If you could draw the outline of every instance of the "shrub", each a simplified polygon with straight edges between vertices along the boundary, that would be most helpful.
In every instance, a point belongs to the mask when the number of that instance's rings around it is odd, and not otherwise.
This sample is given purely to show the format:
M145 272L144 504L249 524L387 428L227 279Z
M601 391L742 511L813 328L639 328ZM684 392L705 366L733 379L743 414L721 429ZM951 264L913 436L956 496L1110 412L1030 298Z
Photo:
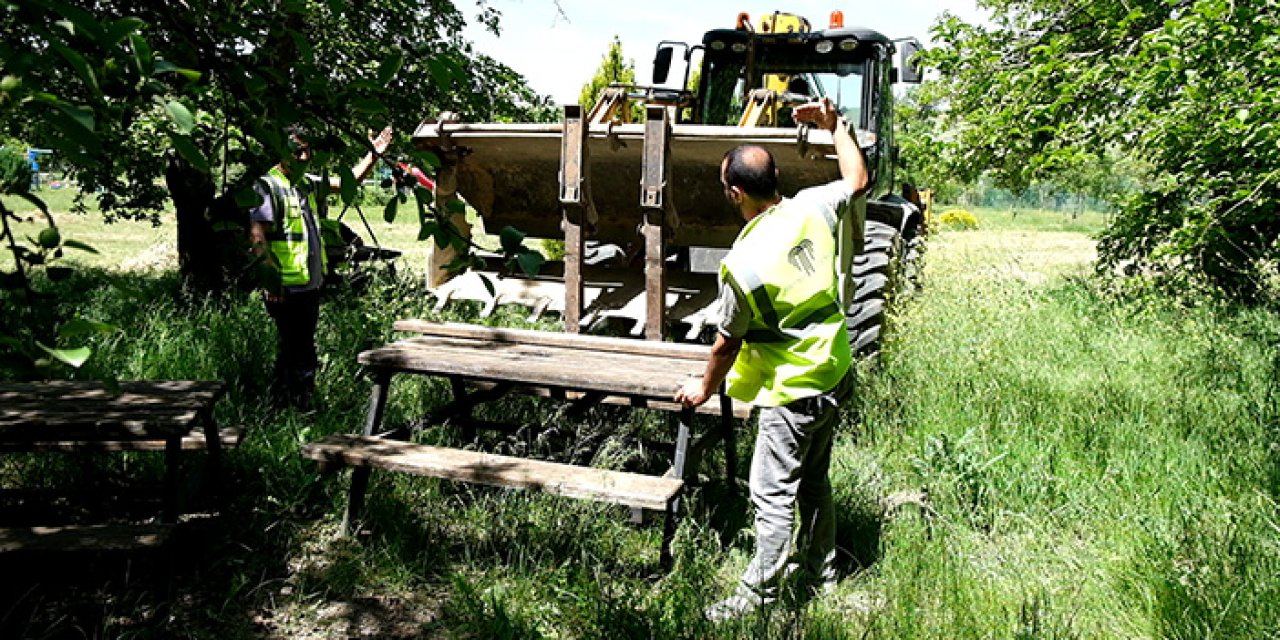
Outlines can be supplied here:
M967 210L958 208L945 211L940 215L939 220L940 224L945 228L951 229L972 230L977 229L979 225L978 219L974 214Z

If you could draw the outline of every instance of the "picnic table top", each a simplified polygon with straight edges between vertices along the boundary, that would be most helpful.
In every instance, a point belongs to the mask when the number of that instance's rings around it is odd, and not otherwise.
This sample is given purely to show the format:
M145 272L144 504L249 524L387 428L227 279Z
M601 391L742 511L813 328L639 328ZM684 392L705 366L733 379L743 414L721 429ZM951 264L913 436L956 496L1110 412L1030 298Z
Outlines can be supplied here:
M679 386L689 378L703 373L709 348L697 346L519 330L491 330L446 324L408 328L406 320L395 327L402 330L427 330L435 333L405 339L361 353L358 359L364 365L388 370L433 375L454 375L472 379L619 395L670 402Z
M84 440L162 438L186 434L199 424L202 412L210 408L225 391L224 383L216 381L121 381L116 389L97 381L45 381L28 383L0 383L0 441L13 442L55 438Z

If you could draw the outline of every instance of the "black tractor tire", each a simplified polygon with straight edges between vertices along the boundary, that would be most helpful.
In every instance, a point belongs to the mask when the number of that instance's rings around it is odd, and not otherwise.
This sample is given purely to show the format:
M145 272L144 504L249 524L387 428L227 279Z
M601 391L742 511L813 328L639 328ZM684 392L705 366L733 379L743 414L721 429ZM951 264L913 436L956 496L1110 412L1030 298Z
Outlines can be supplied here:
M866 222L863 253L854 259L853 270L855 292L846 314L846 323L852 352L855 358L862 359L874 358L879 352L886 310L896 286L896 275L895 261L902 251L901 237L893 226L874 221Z

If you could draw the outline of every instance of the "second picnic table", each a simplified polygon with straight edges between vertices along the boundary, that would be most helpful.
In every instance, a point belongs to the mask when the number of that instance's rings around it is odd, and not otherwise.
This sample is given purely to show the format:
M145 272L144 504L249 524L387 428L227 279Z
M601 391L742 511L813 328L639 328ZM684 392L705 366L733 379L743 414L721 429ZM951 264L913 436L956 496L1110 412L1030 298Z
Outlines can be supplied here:
M691 376L702 375L710 350L705 346L411 320L396 322L395 329L421 334L361 353L358 359L372 374L373 386L363 434L331 436L303 447L304 456L331 465L354 467L343 531L347 533L361 510L371 467L460 481L541 490L551 493L661 511L667 513L661 560L666 565L689 460L699 459L704 449L723 440L726 476L732 481L736 470L734 418L745 418L751 409L719 394L719 402L699 408L698 412L719 415L719 427L695 439L692 429L695 410L670 402L678 386ZM406 430L381 431L388 390L395 373L449 377L454 400L432 412L428 423L455 416L466 426L472 408L511 392L530 392L563 399L582 409L602 402L621 403L678 413L673 463L664 476L651 476L408 443Z

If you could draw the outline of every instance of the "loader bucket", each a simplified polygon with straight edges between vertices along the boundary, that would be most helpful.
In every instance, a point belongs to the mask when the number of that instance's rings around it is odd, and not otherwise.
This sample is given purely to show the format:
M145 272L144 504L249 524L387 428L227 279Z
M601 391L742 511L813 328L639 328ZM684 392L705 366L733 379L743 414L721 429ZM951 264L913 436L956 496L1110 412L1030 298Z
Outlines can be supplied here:
M422 124L413 136L418 145L447 157L457 157L457 191L480 213L490 234L509 224L532 237L562 238L559 176L562 124ZM830 135L827 131L695 125L672 125L670 163L671 196L678 222L668 243L674 246L730 247L743 222L727 203L719 181L719 166L726 151L740 144L757 144L771 151L780 170L780 192L791 196L802 187L826 183L839 176ZM589 237L600 241L623 244L635 241L641 220L641 177L644 137L644 124L596 125L589 127L587 176L599 223Z

